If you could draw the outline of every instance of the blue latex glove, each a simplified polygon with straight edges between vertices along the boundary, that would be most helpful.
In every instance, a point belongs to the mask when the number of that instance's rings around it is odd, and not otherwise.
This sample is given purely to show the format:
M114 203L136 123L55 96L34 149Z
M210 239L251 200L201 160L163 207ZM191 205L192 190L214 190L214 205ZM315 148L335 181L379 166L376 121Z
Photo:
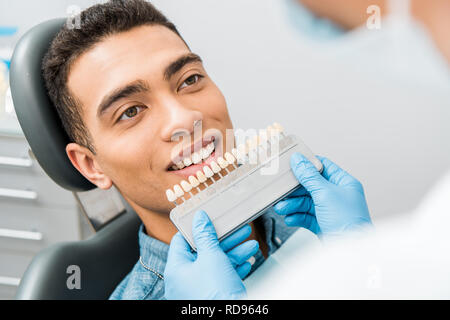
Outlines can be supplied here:
M300 153L294 153L291 158L291 169L298 180L303 187L291 195L286 199L281 201L274 206L275 212L281 215L285 215L285 223L289 226L298 226L306 228L320 236L338 235L348 230L371 224L369 212L361 183L331 161L323 157L317 157L322 162L324 169L321 175L310 161Z
M259 248L258 241L250 240L238 245L250 235L252 229L247 225L240 229L219 243L215 229L207 214L203 211L198 211L195 215L193 221L193 236L198 252L192 252L188 243L180 233L175 234L170 244L167 261L164 273L165 293L165 299L239 299L245 297L246 290L241 279L250 272L251 266L247 260L255 254Z

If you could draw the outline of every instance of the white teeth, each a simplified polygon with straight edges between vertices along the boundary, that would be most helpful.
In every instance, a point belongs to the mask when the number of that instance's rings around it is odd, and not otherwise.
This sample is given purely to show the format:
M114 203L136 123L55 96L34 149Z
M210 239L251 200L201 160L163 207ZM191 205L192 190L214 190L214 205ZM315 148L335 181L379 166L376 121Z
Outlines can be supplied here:
M212 170L207 166L204 166L203 169L205 176L208 178L212 177L214 174Z
M180 183L181 186L185 192L188 192L192 190L192 187L190 183L185 180L182 180Z
M240 144L237 149L237 150L240 154L244 156L247 155L248 151L248 147L247 149L246 144Z
M186 157L186 158L183 159L183 164L187 167L191 165L192 163L191 158Z
M187 180L182 180L179 184L175 184L172 189L166 189L166 195L167 199L177 205L177 198L181 198L185 202L184 193L189 192L191 197L195 197L191 192L193 188L197 188L198 192L202 191L199 187L201 182L207 189L209 185L205 182L209 179L214 183L218 180L212 177L216 174L223 178L221 172L223 168L229 173L228 165L238 169L238 165L245 164L247 157L252 164L250 157L257 157L259 152L258 148L268 149L272 147L268 146L288 136L284 132L283 128L279 123L274 123L268 126L266 130L260 130L260 133L250 138L245 142L232 149L231 152L225 152L222 158L220 155L215 161L211 161L208 166L204 162L201 170L197 171L195 175L190 175ZM172 170L177 170L197 164L210 157L215 148L214 141L207 145L196 152L192 153L191 157L187 157L176 164L171 166ZM247 260L253 265L254 259Z
M199 180L198 180L193 176L189 176L188 178L189 182L191 185L191 186L195 188L196 187L199 185Z
M224 169L228 166L228 162L224 159L222 157L218 157L217 161L219 165L222 169Z
M202 183L206 181L206 177L204 173L200 171L197 171L197 177L198 181L200 181Z
M205 175L202 171L198 171L196 174L197 178L198 179L200 183L204 183L207 180Z
M183 160L172 166L172 170L179 170L189 166L193 164L197 164L208 158L214 150L215 148L214 142L212 142L206 146L198 151L193 153L189 156L185 157Z
M176 165L177 168L180 169L184 168L186 166L182 163L184 162L178 162Z
M201 162L202 160L202 159L199 153L195 152L194 152L191 157L192 158L192 162L195 164L197 164Z
M174 192L170 189L167 189L166 192L167 199L171 202L174 202L175 201L177 197Z
M231 164L235 162L236 161L235 157L231 154L232 153L226 152L224 156L227 162Z
M258 144L258 136L253 136L252 138L247 141L247 143L249 150L252 150L256 149L256 148Z
M274 124L273 122L273 127L278 131L281 133L285 130L284 129L279 123L275 122Z
M200 153L202 157L203 160L208 158L211 153L211 152L206 149L207 148L202 148L200 151Z
M218 164L214 161L213 160L210 164L211 168L214 173L217 173L221 171L221 169Z
M173 188L174 190L174 194L175 192L176 197L181 198L179 197L183 197L184 193L180 186L177 184L175 184Z
M268 133L265 131L261 131L259 135L259 143L262 144L266 143L268 139Z

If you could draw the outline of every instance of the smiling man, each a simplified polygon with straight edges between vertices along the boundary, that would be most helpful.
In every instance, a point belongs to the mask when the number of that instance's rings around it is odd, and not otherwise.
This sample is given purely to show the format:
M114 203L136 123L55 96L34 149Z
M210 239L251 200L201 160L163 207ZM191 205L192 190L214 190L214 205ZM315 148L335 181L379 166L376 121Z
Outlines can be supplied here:
M170 241L177 231L168 216L173 204L166 199L165 191L220 155L227 145L226 130L233 129L224 96L205 71L201 58L191 51L172 23L148 2L141 0L114 0L109 2L92 6L81 13L81 27L77 29L62 28L53 41L43 61L43 74L49 95L56 108L71 142L66 147L67 156L83 176L101 189L109 189L113 184L138 215L143 223L139 231L140 259L110 297L114 299L164 299L163 273ZM295 228L287 228L282 220L271 212L254 221L250 238L257 240L261 248L252 260L252 272L294 232ZM203 146L202 161L194 165L190 153L199 151ZM193 134L200 127L200 135Z

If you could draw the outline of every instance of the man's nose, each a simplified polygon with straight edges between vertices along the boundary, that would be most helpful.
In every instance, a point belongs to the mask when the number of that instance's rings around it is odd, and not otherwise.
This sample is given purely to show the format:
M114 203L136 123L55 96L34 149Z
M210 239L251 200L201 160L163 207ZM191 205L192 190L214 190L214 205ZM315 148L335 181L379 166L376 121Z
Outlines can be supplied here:
M177 141L179 136L186 135L191 135L201 122L203 120L203 116L201 112L192 108L188 106L185 106L174 99L169 100L164 103L164 112L165 114L161 132L161 138L165 141Z

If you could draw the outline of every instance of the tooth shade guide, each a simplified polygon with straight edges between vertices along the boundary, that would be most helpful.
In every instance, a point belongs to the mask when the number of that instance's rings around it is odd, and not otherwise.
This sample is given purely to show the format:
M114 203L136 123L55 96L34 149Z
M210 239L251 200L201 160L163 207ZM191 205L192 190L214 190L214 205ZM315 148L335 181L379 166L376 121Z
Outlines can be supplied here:
M176 198L175 204L183 204L183 202L189 200L188 208L194 204L198 203L207 199L214 194L220 191L225 187L241 177L258 168L260 164L280 151L285 146L293 142L290 136L280 135L283 131L274 124L269 126L267 130L259 130L258 134L251 137L242 144L237 146L230 151L223 154L221 158L217 153L214 160L212 157L207 166L204 162L199 171L203 176L201 181L197 174L185 178L189 181L180 182L181 187L184 191L182 195ZM197 156L194 155L194 160L199 161L198 156L203 159L198 163L203 163L207 151L210 157L215 146L211 143L197 151ZM179 167L181 162L185 167L192 158L185 158L178 163ZM230 173L232 176L221 183L221 179L225 179ZM242 166L239 161L246 160ZM189 183L190 187L186 187L186 183ZM238 171L233 175L234 169ZM277 145L273 142L282 143ZM206 175L207 170L211 171ZM190 179L191 177L195 180Z

